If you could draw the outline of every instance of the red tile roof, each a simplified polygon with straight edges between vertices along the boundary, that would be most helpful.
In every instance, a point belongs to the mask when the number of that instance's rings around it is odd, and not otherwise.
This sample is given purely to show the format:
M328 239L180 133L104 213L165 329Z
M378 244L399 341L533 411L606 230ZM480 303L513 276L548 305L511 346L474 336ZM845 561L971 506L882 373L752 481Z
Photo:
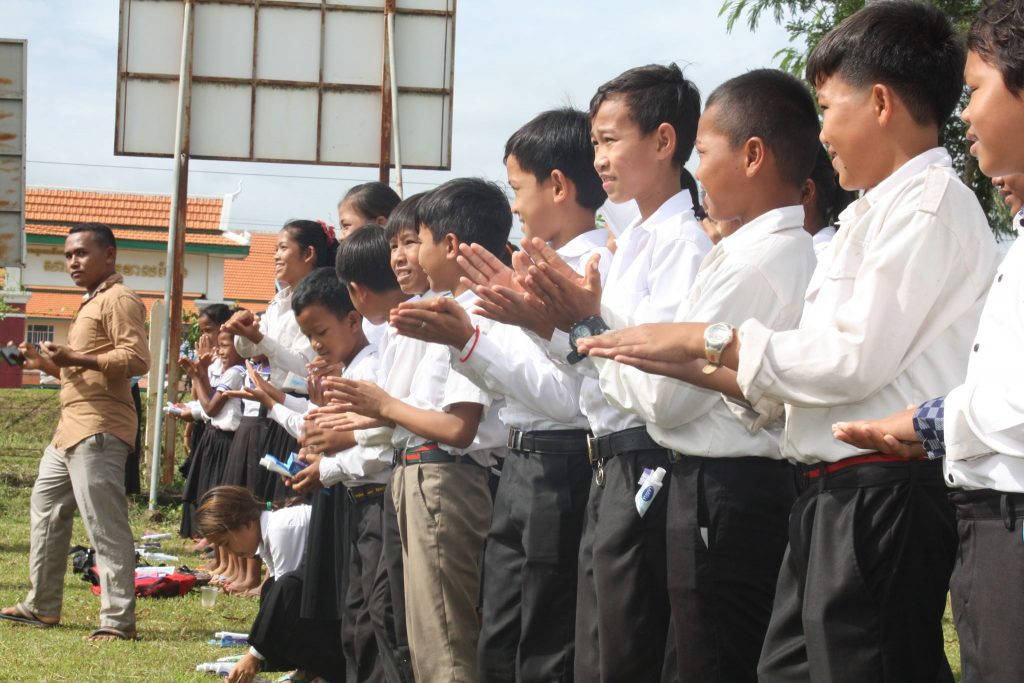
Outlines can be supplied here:
M34 290L26 306L26 318L33 318L64 319L71 320L81 303L83 291L79 289L69 289L56 288L45 290ZM154 292L136 292L146 307L148 316L154 302L163 298L163 294ZM183 302L183 312L196 312L196 307L194 301L199 295L198 293L186 293Z
M97 220L110 225L118 239L160 242L166 243L170 209L170 197L165 195L130 194L43 188L27 188L25 209L26 233L30 235L65 235L70 225ZM225 238L220 229L223 200L219 198L204 198L190 197L187 203L186 244L209 244L225 246L239 246L237 242Z
M238 306L257 312L263 311L276 292L273 256L276 246L277 234L272 232L254 232L251 237L248 257L241 259L224 260L224 299L236 301Z

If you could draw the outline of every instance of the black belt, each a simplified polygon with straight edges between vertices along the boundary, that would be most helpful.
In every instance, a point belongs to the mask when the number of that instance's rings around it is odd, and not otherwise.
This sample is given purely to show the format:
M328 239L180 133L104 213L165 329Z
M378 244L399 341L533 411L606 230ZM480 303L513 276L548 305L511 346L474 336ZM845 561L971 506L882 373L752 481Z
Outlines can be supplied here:
M546 455L573 455L587 451L587 440L590 434L585 430L558 430L525 432L514 427L510 427L506 446L511 450Z
M441 463L476 463L466 455L454 455L440 448L436 442L430 442L419 446L402 449L395 449L393 465L407 465Z
M346 487L347 494L354 503L358 503L367 502L384 494L385 490L385 485L374 484L354 487Z
M956 515L958 519L988 520L1001 519L1008 530L1015 529L1015 520L1024 518L1024 494L1016 493L1007 493L988 489L978 490L956 491L950 494L950 499L956 510Z
M676 453L660 445L651 438L645 427L637 427L616 432L600 437L588 436L587 443L588 458L592 466L625 453L640 451L663 450L669 454L670 461L675 462L680 458Z

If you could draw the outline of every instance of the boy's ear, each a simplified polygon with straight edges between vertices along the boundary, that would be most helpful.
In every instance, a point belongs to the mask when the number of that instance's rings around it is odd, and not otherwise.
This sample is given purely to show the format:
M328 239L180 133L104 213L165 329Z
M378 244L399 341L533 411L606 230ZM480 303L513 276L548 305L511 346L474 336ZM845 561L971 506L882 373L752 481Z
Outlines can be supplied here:
M660 124L654 132L657 144L657 158L660 160L671 160L674 155L677 142L676 132L673 126L666 122Z
M361 329L362 323L362 317L355 309L346 313L345 323L354 330L358 328Z
M445 258L451 260L455 260L459 253L459 249L460 239L453 233L447 233L444 238L445 250Z
M572 198L574 187L572 183L562 171L558 169L553 169L547 183L551 184L549 189L553 202L557 204L564 202Z
M744 167L745 175L749 178L754 176L760 172L764 165L768 151L763 139L758 137L752 137L745 142L743 147L744 155Z
M891 121L896 103L897 97L894 91L888 85L877 83L872 86L870 96L873 109L874 115L880 127L887 125Z

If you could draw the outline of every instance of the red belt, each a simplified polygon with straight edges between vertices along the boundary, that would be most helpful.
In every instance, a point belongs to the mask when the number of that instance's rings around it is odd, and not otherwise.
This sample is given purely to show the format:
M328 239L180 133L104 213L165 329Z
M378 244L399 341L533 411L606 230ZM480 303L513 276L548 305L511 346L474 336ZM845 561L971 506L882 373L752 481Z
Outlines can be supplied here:
M815 479L823 475L832 474L847 468L863 464L891 462L908 462L927 459L924 457L912 458L884 455L876 453L850 457L833 463L806 466L802 473L805 478Z

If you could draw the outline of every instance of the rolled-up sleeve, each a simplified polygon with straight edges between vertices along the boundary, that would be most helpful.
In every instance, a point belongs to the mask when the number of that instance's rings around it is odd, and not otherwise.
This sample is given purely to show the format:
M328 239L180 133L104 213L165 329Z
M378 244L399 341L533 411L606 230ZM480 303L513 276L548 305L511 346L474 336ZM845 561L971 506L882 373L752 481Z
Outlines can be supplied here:
M150 362L145 323L145 306L133 296L123 295L110 299L103 313L105 326L109 334L113 349L97 355L97 364L104 375L115 377L131 377L144 374L148 370Z

